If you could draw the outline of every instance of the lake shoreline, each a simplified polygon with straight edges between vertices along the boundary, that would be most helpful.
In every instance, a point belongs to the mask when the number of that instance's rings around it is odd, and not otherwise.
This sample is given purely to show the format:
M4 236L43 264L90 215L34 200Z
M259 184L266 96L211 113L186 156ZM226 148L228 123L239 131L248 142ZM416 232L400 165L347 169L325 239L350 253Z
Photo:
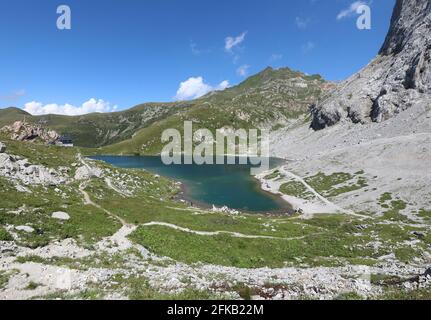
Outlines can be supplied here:
M201 166L195 164L191 166L185 165L174 167L164 165L159 157L151 156L89 156L94 160L99 160L121 168L129 168L142 169L179 183L181 190L172 198L197 208L217 212L228 212L260 215L289 216L295 213L293 206L279 195L271 193L264 189L262 184L258 177L251 174L250 170L253 166L251 164L243 165L236 161L238 167L213 165ZM272 167L276 168L286 160L277 158L271 158Z
M238 211L239 213L255 215L278 216L282 215L285 216L291 216L296 213L292 205L287 201L280 195L267 191L262 188L261 180L254 176L253 178L258 186L260 192L268 195L277 200L281 204L286 208L282 208L268 211L251 211L238 209L234 209L226 207L230 210L234 211ZM214 207L219 208L223 208L197 200L192 197L188 195L188 189L187 184L181 181L176 180L172 178L168 178L180 183L180 192L175 195L174 199L186 203L192 207L194 207L197 209L210 210L210 211L214 209Z

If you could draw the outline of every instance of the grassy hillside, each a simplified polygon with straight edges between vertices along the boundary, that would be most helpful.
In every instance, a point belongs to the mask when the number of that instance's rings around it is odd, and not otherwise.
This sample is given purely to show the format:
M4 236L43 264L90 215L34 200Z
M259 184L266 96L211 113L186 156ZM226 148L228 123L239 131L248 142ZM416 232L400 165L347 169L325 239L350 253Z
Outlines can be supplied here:
M72 137L76 146L93 148L113 145L102 149L102 153L123 153L127 154L146 153L158 153L160 149L160 137L164 129L169 128L182 129L184 120L192 120L196 126L213 130L227 126L235 128L258 128L265 127L272 128L283 124L288 119L302 114L307 111L310 104L316 101L324 90L330 85L317 75L311 76L285 68L276 70L268 68L258 74L247 79L239 85L223 91L213 92L197 100L186 102L160 103L150 103L139 105L131 109L119 112L102 114L96 113L79 116L69 116L53 115L33 116L20 109L12 108L0 110L0 127L25 118L29 122L43 125L58 132Z
M20 109L15 108L11 108L0 110L0 127L25 118L27 122L43 125L58 132L72 137L76 145L84 147L97 147L121 141L130 138L136 131L172 114L176 113L188 108L191 105L187 103L149 103L140 105L124 111L111 113L96 113L79 116L46 115L38 116L33 116Z
M17 108L11 107L3 109L0 109L0 128L6 125L8 125L18 120L23 120L24 118L29 119L33 118L30 114L23 110Z
M166 118L138 131L132 138L97 150L98 153L109 154L156 154L160 152L162 147L160 139L163 131L169 128L174 128L182 132L184 121L192 120L195 129L202 128L210 129L214 135L216 129L226 127L238 129L261 128L273 129L285 123L288 119L295 118L307 112L310 105L319 99L320 95L331 86L318 75L309 76L286 68L276 70L268 68L260 73L249 78L237 86L218 92L213 92L192 102L191 106L182 112L171 115Z

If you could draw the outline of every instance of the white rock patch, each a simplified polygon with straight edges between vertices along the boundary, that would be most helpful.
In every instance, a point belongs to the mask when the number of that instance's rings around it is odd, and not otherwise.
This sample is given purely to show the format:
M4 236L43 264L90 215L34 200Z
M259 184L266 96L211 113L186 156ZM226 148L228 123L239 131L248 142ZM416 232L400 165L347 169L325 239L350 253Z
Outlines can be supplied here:
M28 226L16 226L15 229L19 231L23 231L29 233L35 232L34 231L34 229L32 227Z
M76 180L87 180L93 178L99 178L103 175L103 171L101 169L84 165L80 167L76 170L75 177Z
M66 212L62 212L58 211L60 212L54 212L51 217L55 219L64 220L69 220L70 218L69 214L65 213Z

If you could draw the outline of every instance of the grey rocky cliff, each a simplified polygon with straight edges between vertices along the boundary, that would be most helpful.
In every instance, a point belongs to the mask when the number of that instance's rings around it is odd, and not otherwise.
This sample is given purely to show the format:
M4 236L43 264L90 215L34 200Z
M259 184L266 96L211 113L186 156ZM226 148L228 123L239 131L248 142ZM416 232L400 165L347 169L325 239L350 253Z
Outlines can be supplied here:
M431 0L397 0L393 14L388 35L378 55L372 62L359 72L337 86L335 90L325 97L318 104L311 106L312 120L311 127L316 131L343 121L351 121L355 123L382 122L417 104L429 104L431 100L431 68L430 64L431 34Z

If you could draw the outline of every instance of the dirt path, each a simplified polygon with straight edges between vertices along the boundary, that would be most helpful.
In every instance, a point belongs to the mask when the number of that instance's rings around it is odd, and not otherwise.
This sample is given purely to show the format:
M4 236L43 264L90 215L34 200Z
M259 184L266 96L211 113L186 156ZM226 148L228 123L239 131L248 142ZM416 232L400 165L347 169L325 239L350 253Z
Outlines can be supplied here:
M124 226L130 226L125 220L97 204L92 201L89 195L85 190L86 186L86 182L82 182L79 187L79 191L83 194L84 200L84 204L89 205L91 205L99 209L104 211L106 213L111 217L117 220Z
M106 184L111 190L112 190L125 197L127 197L131 196L131 193L129 192L123 191L114 186L114 184L112 182L111 178L107 177L106 176L104 180Z
M321 195L313 188L302 178L287 170L283 167L282 166L279 170L287 177L289 177L299 182L304 185L305 188L317 198L328 206L333 208L338 212L358 217L368 219L369 217L364 215L358 214L350 210L347 210L337 205Z
M342 213L357 217L363 219L373 219L373 216L362 215L354 212L350 210L343 209L343 208L335 204L321 195L314 189L308 184L307 184L305 180L282 167L278 170L285 175L303 184L307 189L310 192L320 200L327 205ZM426 224L414 223L408 223L400 221L388 221L390 220L380 223L382 224L394 225L401 226L411 227L418 228L424 228L429 229L431 226Z
M247 235L235 232L223 231L217 231L211 232L191 230L191 229L181 227L173 224L162 222L151 222L142 225L145 226L162 226L185 232L194 234L198 235L209 236L215 236L223 234L228 234L234 237L240 238L253 239L261 239L284 240L299 240L305 238L304 236L300 237L287 238L270 236L252 235ZM123 226L120 238L123 240L131 233L136 229L136 226L127 223L125 220L106 209L96 203L92 201L89 195L85 190L88 180L80 184L79 189L82 194L86 205L91 205L103 211L113 218L119 221ZM128 196L128 195L114 187L110 178L106 177L104 180L108 187L123 196ZM80 162L89 167L84 160L80 154L78 156Z
M191 230L191 229L181 227L173 224L162 222L150 222L142 225L143 226L162 226L174 229L180 231L198 235L207 236L215 236L223 234L228 234L234 237L240 238L253 239L260 239L283 240L287 241L290 240L300 240L305 238L305 236L299 237L286 238L280 237L271 236L253 235L247 235L235 232L223 231L216 231L212 232ZM119 221L127 231L127 235L133 232L137 227L127 223L125 220L100 206L92 201L89 195L85 190L86 186L86 181L80 184L79 190L83 195L85 204L90 205L102 210L106 213L111 217ZM125 238L124 236L121 238Z
M305 236L288 238L271 236L255 235L246 235L238 232L222 231L216 231L212 232L204 231L198 231L185 228L169 223L153 221L142 225L145 226L162 226L174 229L180 231L203 236L215 236L223 234L227 234L237 238L254 239L260 239L283 240L285 241L300 240L305 238ZM342 213L368 219L370 217L354 213L352 211L343 209L330 201L321 195L306 182L305 180L282 167L280 171L287 176L300 182L314 195L320 200L327 205ZM119 221L123 227L126 227L127 235L133 232L136 228L136 226L127 223L125 220L113 213L92 201L89 195L85 190L88 180L80 184L79 189L83 196L85 204L93 206L103 211L113 218ZM104 180L108 187L123 196L128 196L123 192L114 187L110 178L106 177ZM79 159L84 165L89 166L79 154Z
M102 210L106 213L111 217L119 221L122 225L127 227L131 227L132 226L125 221L125 220L106 209L104 208L92 201L89 195L85 190L87 186L88 181L85 181L80 184L79 189L79 190L82 194L84 199L84 204L89 205L91 205L101 210ZM114 191L124 196L128 196L113 186L111 179L107 176L104 180L108 187L112 189ZM92 169L86 162L82 156L81 153L78 153L77 157L80 162L90 170Z
M151 222L141 225L144 226L162 226L174 229L180 231L193 234L204 236L215 236L223 234L227 234L237 238L254 239L260 239L283 240L300 240L305 238L305 236L288 238L278 237L273 236L251 235L247 235L235 232L225 231L215 231L211 232L207 231L198 231L185 228L173 224L162 222Z

